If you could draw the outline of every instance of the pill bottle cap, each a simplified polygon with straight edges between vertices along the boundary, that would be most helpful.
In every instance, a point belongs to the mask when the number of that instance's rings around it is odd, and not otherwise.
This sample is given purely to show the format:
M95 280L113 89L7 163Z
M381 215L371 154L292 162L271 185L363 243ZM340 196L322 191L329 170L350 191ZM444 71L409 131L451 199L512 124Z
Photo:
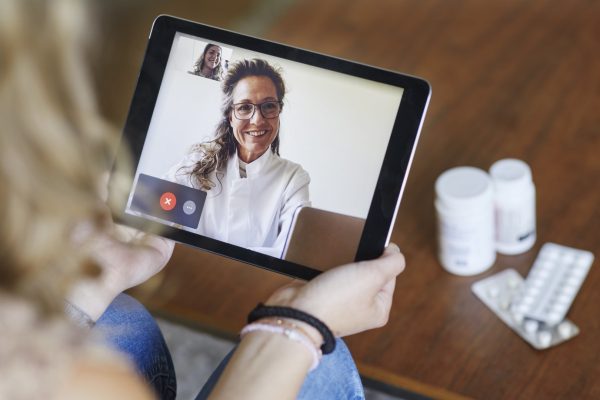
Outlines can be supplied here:
M476 208L491 203L493 194L491 181L487 173L480 169L472 167L456 167L446 171L439 176L435 184L435 190L437 198L442 202L445 207L452 209L465 209Z
M494 186L497 192L508 194L521 195L532 185L532 181L531 170L527 163L517 159L503 159L494 163L490 168L490 174L492 178Z

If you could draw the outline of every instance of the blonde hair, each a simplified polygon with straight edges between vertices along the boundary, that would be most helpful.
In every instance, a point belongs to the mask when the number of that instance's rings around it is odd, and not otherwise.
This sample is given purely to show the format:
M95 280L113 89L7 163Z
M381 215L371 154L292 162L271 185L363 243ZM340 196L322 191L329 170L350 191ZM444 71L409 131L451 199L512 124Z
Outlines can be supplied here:
M73 228L84 222L101 228L107 218L106 207L102 199L102 174L108 170L117 136L100 117L84 60L87 43L91 37L87 23L85 2L78 0L1 0L0 5L0 183L2 190L0 205L0 291L27 298L48 309L58 309L60 300L74 280L97 268L86 268L86 246L72 242Z

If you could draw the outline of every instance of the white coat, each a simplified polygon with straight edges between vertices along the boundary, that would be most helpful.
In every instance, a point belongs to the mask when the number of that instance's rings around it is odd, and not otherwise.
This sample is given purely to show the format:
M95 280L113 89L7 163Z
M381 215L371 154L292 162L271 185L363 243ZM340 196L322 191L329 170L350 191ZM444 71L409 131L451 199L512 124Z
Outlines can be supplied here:
M238 157L235 153L228 161L224 176L212 174L210 179L217 185L208 192L197 230L192 230L202 235L280 258L282 253L295 210L301 206L309 206L309 174L299 165L276 155L269 148L263 155L246 166L246 178L240 178ZM189 171L204 155L200 152L192 152L179 163L171 168L164 179L195 188L200 188L198 182L189 175Z

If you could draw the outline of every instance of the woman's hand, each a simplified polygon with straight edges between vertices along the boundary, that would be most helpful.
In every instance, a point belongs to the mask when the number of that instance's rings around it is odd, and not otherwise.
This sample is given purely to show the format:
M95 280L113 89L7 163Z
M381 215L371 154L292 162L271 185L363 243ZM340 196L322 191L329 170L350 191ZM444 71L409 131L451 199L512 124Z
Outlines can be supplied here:
M170 259L174 249L174 242L164 238L144 233L135 229L117 225L115 229L118 240L106 235L101 235L96 238L92 252L92 257L102 269L101 279L107 286L118 294L128 289L144 282L162 270Z
M295 282L276 291L265 304L291 307L304 311L320 319L339 337L345 336L386 325L389 316L395 284L395 279L403 270L405 266L405 260L398 247L394 244L389 244L382 256L375 260L357 262L341 266L325 272L307 283Z
M103 233L86 232L86 227L80 227L74 235L74 241L82 243L89 243L91 259L99 265L102 274L96 279L87 279L75 285L67 300L90 316L94 321L98 319L118 294L132 287L139 285L162 270L171 257L174 247L174 242L160 237L144 233L131 228L115 225L115 231L113 236Z
M296 282L276 291L266 303L272 305L292 307L309 313L320 319L329 326L337 336L344 336L384 325L388 319L396 277L404 270L404 259L396 245L390 245L381 257L375 260L348 264L329 270L307 283ZM258 331L245 335L211 394L211 398L218 399L242 398L246 399L295 398L313 361L311 355L304 346L282 335ZM312 334L305 323L302 328L311 336L320 334L313 328Z

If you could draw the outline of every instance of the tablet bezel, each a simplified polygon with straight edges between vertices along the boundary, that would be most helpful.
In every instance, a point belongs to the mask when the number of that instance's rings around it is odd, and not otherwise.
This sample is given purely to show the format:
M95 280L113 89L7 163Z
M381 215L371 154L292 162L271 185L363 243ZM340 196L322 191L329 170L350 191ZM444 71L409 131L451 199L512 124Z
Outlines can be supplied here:
M394 222L430 96L431 91L428 82L422 79L285 45L161 14L154 22L123 132L123 138L129 147L134 165L138 165L148 131L175 36L177 32L258 52L321 68L403 88L401 101L379 175L356 256L356 260L372 259L379 256L389 241ZM126 203L119 204L119 211L115 217L118 221L137 228L159 230L161 236L217 254L280 273L307 280L317 276L321 271L260 253L241 247L151 221L145 218L125 213Z

